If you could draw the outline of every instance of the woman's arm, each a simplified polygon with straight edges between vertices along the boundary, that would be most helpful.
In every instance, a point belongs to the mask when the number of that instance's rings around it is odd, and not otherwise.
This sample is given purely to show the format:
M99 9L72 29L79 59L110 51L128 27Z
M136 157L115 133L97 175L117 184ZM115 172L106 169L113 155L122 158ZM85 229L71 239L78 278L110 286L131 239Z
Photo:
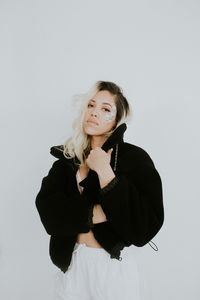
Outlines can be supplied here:
M100 204L95 204L93 208L93 212L92 223L95 224L96 224L107 221L106 217ZM84 180L87 176L89 171L89 167L85 166L81 166L79 169L80 174L81 178L81 180Z
M42 222L46 230L49 235L65 235L63 236L74 235L80 233L86 233L90 231L91 217L89 209L90 205L87 200L87 198L77 192L76 194L68 184L67 181L72 174L64 162L60 160L56 160L46 176L42 180L40 190L36 197L35 203Z
M121 236L123 240L128 242L137 246L142 246L149 242L156 234L162 226L164 219L164 213L162 189L162 184L160 176L153 163L149 155L142 152L136 162L135 158L130 151L127 155L122 158L120 163L123 167L123 173L119 174L112 179L112 173L108 169L104 174L102 170L99 174L99 179L101 187L99 194L99 201L108 221L109 221L114 231ZM109 175L111 180L105 186L104 183L108 181Z

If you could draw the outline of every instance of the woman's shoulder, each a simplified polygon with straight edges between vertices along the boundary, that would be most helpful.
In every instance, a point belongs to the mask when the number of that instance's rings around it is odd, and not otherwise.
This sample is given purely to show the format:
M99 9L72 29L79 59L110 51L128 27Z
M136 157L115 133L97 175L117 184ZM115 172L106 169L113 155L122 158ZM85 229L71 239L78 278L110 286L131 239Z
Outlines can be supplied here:
M50 149L50 154L56 158L58 159L55 162L55 167L67 169L71 169L76 161L75 158L70 157L66 157L64 154L64 149L63 145L55 145L57 146L52 146Z
M151 156L147 150L142 147L138 145L126 142L125 142L121 144L120 151L120 157L122 160L126 160L130 162L133 161L135 162L136 161L139 163L146 163L148 162L153 163Z
M49 169L49 174L56 175L56 176L63 175L67 175L67 173L70 173L70 169L69 165L65 164L66 163L62 160L64 159L58 159L54 161L51 164L50 171Z

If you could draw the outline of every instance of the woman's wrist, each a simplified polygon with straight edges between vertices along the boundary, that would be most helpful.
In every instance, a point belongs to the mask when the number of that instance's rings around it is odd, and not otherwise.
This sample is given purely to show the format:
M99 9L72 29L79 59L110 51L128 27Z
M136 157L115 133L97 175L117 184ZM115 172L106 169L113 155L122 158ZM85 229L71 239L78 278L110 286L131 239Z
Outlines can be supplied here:
M112 169L110 165L108 166L107 166L103 168L98 170L97 172L99 180L100 186L102 188L103 188L115 178L115 174Z

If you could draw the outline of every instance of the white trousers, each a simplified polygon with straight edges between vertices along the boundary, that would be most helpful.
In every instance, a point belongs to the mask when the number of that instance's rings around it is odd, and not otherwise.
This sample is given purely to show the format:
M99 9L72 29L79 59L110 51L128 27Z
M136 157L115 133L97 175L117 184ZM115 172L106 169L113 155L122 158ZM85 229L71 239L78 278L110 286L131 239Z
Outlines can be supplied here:
M125 247L121 252L122 261L110 257L110 254L103 248L97 248L89 247L84 244L76 243L74 248L70 265L66 272L64 274L60 269L54 276L55 281L54 290L54 300L131 300L140 300L140 288L138 267L137 262L135 246Z

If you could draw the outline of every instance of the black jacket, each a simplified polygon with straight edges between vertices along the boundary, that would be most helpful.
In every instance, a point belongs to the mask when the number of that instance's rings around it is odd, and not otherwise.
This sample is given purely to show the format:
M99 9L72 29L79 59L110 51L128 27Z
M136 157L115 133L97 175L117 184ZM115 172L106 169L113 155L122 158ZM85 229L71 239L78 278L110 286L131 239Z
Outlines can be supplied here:
M120 260L120 251L125 247L133 245L140 247L148 243L158 232L162 226L164 219L164 213L162 189L162 184L160 176L154 165L154 164L148 153L142 148L132 144L124 142L123 136L127 126L123 122L105 142L101 148L107 152L109 148L113 148L110 164L116 176L116 177L101 190L97 173L90 169L87 177L79 183L84 187L82 194L78 190L76 178L77 167L78 158L68 159L63 155L63 146L61 145L51 147L50 153L57 158L48 173L42 180L41 186L39 192L36 197L35 203L45 230L50 236L49 252L52 262L65 273L71 261L73 249L77 240L78 233L87 233L91 228L96 239L105 250L109 253L111 258L116 258ZM103 210L106 216L107 221L97 224L93 224L92 220L94 204L101 204Z

